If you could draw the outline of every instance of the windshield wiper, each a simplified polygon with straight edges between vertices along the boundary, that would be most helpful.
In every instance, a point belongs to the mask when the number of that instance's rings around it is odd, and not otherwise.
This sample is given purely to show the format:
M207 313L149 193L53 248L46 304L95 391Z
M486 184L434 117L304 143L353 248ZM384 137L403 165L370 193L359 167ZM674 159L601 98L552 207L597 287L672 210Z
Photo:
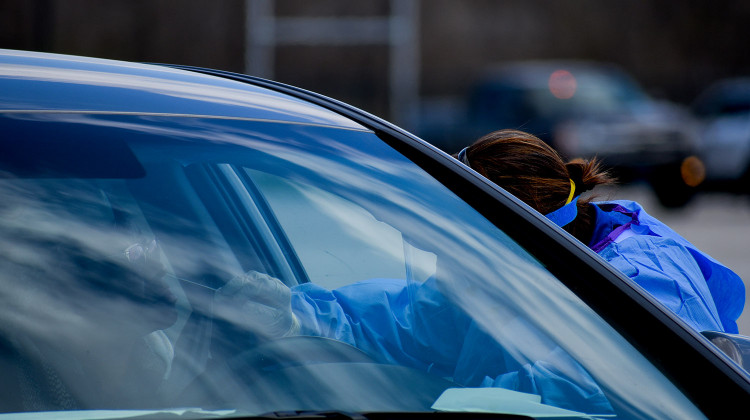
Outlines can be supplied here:
M459 420L515 420L532 419L532 417L512 414L483 413L461 412L443 412L439 411L431 412L387 412L357 413L331 410L319 411L310 410L310 411L301 410L299 411L277 411L266 413L256 416L247 417L247 419L263 419L318 420L322 419L339 420Z
M327 410L323 411L305 410L297 410L295 411L275 411L266 413L253 417L255 419L262 419L266 418L271 419L292 419L296 420L315 419L346 420L368 420L368 418L362 414L350 412Z

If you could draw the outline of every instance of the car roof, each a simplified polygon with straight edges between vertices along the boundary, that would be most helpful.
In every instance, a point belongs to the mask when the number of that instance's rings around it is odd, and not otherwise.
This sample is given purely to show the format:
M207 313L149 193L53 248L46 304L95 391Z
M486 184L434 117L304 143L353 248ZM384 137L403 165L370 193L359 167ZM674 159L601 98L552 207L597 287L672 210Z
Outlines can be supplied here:
M277 121L291 123L321 125L349 129L365 129L360 124L335 112L300 99L248 83L164 66L46 53L0 49L0 112L53 112L119 113L196 116Z

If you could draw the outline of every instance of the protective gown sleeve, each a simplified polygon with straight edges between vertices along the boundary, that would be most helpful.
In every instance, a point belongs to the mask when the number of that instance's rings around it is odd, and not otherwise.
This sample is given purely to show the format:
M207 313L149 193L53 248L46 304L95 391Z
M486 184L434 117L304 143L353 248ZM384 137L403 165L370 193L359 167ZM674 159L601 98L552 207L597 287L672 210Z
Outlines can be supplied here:
M737 319L741 316L745 303L745 291L744 284L739 276L724 266L720 264L703 253L694 249L687 248L700 267L712 296L725 332L737 334L738 332Z
M617 243L612 243L598 254L646 290L654 297L693 328L699 331L711 330L732 332L730 328L725 328L719 315L711 293L698 264L688 249L669 238L645 235L636 235Z
M330 290L309 283L293 288L292 307L300 322L302 334L326 336L354 345L384 362L420 369L444 377L448 377L465 386L494 386L541 395L543 403L591 413L611 413L612 409L603 393L590 376L578 363L553 343L546 341L542 360L522 360L524 349L516 349L513 356L438 291L433 280L429 280L415 289L409 290L404 280L388 279L373 279ZM511 336L525 335L536 342L543 341L539 332L522 322L511 322L515 327L507 330Z
M624 200L594 203L597 210L597 229L607 234L614 224L631 221L632 235L625 239L617 239L601 250L594 250L645 289L698 331L708 330L738 333L736 322L743 310L745 301L745 286L741 278L731 270L702 251L659 220L651 216L636 202ZM594 243L600 240L595 233Z
M356 346L385 362L418 368L443 375L454 366L461 348L460 340L445 340L445 337L460 337L467 328L469 320L465 317L457 317L440 294L430 287L417 287L413 291L417 295L411 299L404 280L392 279L372 279L331 290L309 283L294 287L292 297L292 307L299 320L302 334L325 336Z

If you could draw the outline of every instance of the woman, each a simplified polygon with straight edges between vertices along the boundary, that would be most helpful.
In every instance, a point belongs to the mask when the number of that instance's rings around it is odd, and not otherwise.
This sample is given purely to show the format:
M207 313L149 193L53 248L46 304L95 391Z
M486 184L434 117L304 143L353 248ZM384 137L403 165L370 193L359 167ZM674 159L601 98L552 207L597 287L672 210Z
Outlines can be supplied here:
M436 276L411 289L403 279L370 279L329 290L313 283L300 284L290 291L278 280L261 273L248 273L244 281L231 281L220 295L236 302L224 302L216 307L237 308L248 315L248 323L268 337L275 337L299 334L332 338L359 347L379 361L423 370L465 386L502 388L540 396L541 403L584 413L611 414L614 410L603 390L589 372L553 340L522 316L509 316L489 334L485 327L440 289L441 279ZM595 161L564 162L554 150L534 136L518 131L499 131L486 136L458 154L459 160L506 189L566 229L640 284L696 329L737 332L736 321L744 303L744 285L735 274L697 249L671 230L645 213L637 203L623 201L594 203L580 193L613 182ZM257 310L246 310L251 292L238 294L236 286L250 290L263 290L264 305L276 308L261 319Z
M711 330L738 333L736 321L744 306L744 285L739 276L694 246L660 221L648 215L638 203L630 201L593 202L591 197L582 198L581 194L599 185L608 185L614 182L595 160L574 160L566 163L554 149L533 135L518 130L500 130L486 135L456 155L457 159L525 202L577 238L642 287L697 331Z

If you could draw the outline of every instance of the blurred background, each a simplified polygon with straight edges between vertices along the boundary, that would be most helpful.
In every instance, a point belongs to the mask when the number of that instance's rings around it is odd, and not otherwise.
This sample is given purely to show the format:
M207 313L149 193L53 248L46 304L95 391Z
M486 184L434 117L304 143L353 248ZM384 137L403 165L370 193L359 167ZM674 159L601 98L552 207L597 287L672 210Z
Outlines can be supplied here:
M312 90L354 105L397 124L452 154L483 134L499 128L518 128L539 135L569 157L598 157L612 167L622 182L621 188L605 191L605 198L632 198L710 255L734 269L748 284L750 273L750 57L745 50L750 34L750 2L735 0L712 2L697 0L461 0L219 0L0 0L0 48L53 52L134 61L196 65L261 76ZM740 331L750 336L750 308L740 319Z

